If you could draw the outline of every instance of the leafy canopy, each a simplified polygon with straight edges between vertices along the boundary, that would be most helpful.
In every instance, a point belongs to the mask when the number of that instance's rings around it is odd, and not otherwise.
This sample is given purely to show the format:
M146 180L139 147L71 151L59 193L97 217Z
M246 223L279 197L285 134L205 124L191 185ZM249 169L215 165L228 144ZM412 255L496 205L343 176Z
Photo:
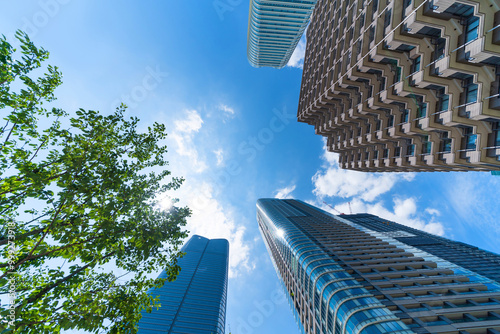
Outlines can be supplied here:
M55 108L44 108L44 104L55 100L54 91L62 82L62 76L57 67L45 66L46 73L36 77L49 54L46 50L36 47L26 34L18 32L16 36L20 44L20 56L5 37L0 38L0 110L4 122L0 129L0 292L6 296L15 284L15 321L9 320L9 304L0 308L0 333L57 333L64 329L83 329L92 332L135 333L141 310L158 306L158 300L146 294L149 288L162 286L165 280L174 280L179 270L176 260L181 254L178 247L187 233L182 229L190 212L188 208L174 206L168 210L161 209L156 200L159 195L178 188L184 179L171 177L164 159L167 149L160 143L166 136L165 125L156 123L144 133L138 133L138 118L124 119L125 105L120 106L112 115L104 116L95 111L79 109L71 119L65 111ZM169 274L167 279L148 279L146 274L165 268ZM111 265L119 272L130 273L126 282L109 269Z

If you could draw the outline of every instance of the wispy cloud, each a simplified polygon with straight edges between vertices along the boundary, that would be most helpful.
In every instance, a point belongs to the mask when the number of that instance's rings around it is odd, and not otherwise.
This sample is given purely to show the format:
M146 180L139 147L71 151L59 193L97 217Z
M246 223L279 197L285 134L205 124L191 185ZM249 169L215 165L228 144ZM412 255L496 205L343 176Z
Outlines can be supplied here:
M195 110L186 110L183 118L174 121L175 130L170 135L175 144L175 150L177 154L188 159L188 162L196 173L201 173L207 169L207 164L200 157L196 146L193 140L194 136L198 133L202 126L203 121L199 113Z
M297 185L290 185L290 186L279 189L275 191L275 198L282 199L289 198L293 198L291 195L291 193L295 190L296 186Z
M370 213L395 222L439 235L443 235L445 231L443 224L435 220L435 216L439 215L439 211L430 207L424 210L417 210L417 201L414 197L402 198L391 196L390 192L397 182L411 182L416 174L408 173L368 173L341 169L338 162L338 154L325 151L323 156L324 165L312 178L314 188L313 192L316 196L316 205L334 214L345 213ZM349 202L344 202L337 205L332 209L323 203L324 197L339 197L349 199ZM387 198L392 198L393 206L389 209L385 207L382 197Z
M500 207L498 204L500 196L500 178L493 176L488 173L478 173L468 172L466 173L456 173L453 178L453 181L448 183L444 196L448 201L451 206L452 211L457 215L457 227L461 227L473 234L478 233L487 245L492 249L498 249L498 241L500 238L500 222L498 219L500 212Z
M230 107L227 105L223 104L219 104L218 108L225 113L230 116L233 116L235 113L234 109Z
M396 182L403 180L408 181L413 179L413 174L380 173L380 174L360 172L350 170L340 169L338 161L338 154L325 151L323 159L326 165L313 176L314 194L319 197L328 196L337 196L345 198L349 197L358 196L365 201L372 202L380 195L390 191Z
M168 136L173 143L174 152L170 152L171 169L184 177L185 181L181 188L167 195L180 199L178 205L187 206L192 210L192 215L188 220L187 229L191 234L198 234L208 238L226 238L230 244L230 277L234 278L253 269L254 265L250 257L251 243L244 239L246 229L242 222L235 220L232 207L222 201L215 189L216 185L210 178L208 174L212 168L218 167L224 163L224 152L223 148L214 149L211 143L203 140L206 133L213 133L213 121L205 123L200 113L196 110L186 110L178 118L173 121L174 128ZM172 200L166 196L161 202L162 207L169 208L172 204ZM216 159L209 159L203 155L203 152L213 152Z
M304 33L296 47L286 66L291 67L298 68L302 69L303 67L304 60L306 48L306 40L305 36L306 34L304 31Z
M221 166L223 164L224 158L224 151L220 148L218 149L213 151L214 155L215 154L217 162L216 163L217 166Z
M195 187L188 185L185 190L188 200L187 205L192 209L193 213L189 219L187 227L190 232L194 234L198 234L208 238L224 238L228 240L230 244L230 252L229 263L230 267L229 274L229 278L234 278L245 272L252 270L255 265L250 261L250 246L244 239L246 228L241 224L237 224L232 211L228 206L224 206L214 195L213 186L207 182L203 182Z

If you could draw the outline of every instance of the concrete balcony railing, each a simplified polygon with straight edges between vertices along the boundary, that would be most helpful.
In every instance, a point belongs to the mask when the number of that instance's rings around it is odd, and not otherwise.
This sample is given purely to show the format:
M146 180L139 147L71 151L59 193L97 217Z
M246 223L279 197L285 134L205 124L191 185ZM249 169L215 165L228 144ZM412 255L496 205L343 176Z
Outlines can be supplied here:
M481 155L481 151L473 150L460 150L460 155L462 159L466 159L468 162L472 163L476 163L480 162Z
M418 159L414 156L407 156L406 158L408 163L413 166L416 166L417 160Z
M482 60L489 58L491 55L483 52L484 50L484 36L470 42L463 47L463 51L466 55L469 51L469 59L466 59L472 63L476 63Z
M409 123L404 123L400 124L401 126L401 132L406 133L404 134L409 134L411 131L411 124Z
M450 126L458 125L459 123L455 121L453 121L453 111L449 110L448 111L444 111L438 114L437 115L440 122L445 125Z
M430 154L426 154L422 156L422 160L428 165L433 165L434 163L434 155Z
M396 130L394 126L387 128L386 131L388 136L393 137L395 136Z
M444 161L447 164L452 164L455 160L455 153L449 152L439 152L438 155L440 160Z
M421 70L412 74L410 79L413 80L415 86L419 86L419 84L423 81L424 77L424 70Z
M429 128L429 124L430 122L429 118L421 118L416 120L417 124L417 126L421 128L423 130L425 130Z
M469 104L464 107L464 111L466 115L470 118L480 120L485 118L489 116L484 116L482 113L482 102L477 102L475 103Z
M500 146L495 146L491 147L484 148L487 149L487 156L490 157L499 157L500 155Z

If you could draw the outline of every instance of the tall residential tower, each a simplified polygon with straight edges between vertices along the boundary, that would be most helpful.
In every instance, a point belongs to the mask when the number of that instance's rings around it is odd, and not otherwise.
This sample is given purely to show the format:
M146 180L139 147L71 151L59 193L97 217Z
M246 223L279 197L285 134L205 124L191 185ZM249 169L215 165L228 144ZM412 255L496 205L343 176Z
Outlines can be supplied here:
M181 250L186 254L178 261L181 271L176 280L172 282L166 282L162 288L151 291L152 295L159 295L161 305L160 309L155 309L150 313L143 311L141 320L139 322L139 334L154 334L158 333L179 334L225 334L226 297L228 277L228 266L229 244L226 239L208 239L194 234ZM165 277L168 275L164 272L158 277Z
M307 44L298 111L298 120L313 125L317 133L327 138L328 150L340 153L340 164L342 168L364 171L439 171L500 170L500 0L318 0L307 31Z
M462 243L456 242L366 214L335 216L298 200L260 199L257 203L257 220L265 242L276 269L281 279L301 332L307 334L319 334L436 333L475 333L500 334L500 256Z
M307 25L313 9L317 0L250 0L247 45L247 56L251 65L255 67L262 67L266 66L278 68L282 68L287 64Z

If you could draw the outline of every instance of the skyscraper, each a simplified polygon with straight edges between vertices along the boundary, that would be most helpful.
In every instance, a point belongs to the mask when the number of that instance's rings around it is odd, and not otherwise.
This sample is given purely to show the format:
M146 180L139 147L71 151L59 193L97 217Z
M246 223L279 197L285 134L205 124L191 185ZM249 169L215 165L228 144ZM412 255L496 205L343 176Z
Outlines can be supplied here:
M317 0L285 0L281 1L271 0L250 0L247 45L247 54L250 64L255 67L259 67L268 66L278 68L284 67L288 62L306 27L315 4Z
M260 199L257 203L257 220L266 245L285 289L291 306L302 333L312 334L335 333L348 334L405 333L475 333L500 334L500 256L474 247L439 237L370 215L349 215L335 216L298 200Z
M174 282L166 282L162 288L151 291L153 295L159 295L161 305L160 309L155 309L150 313L143 311L141 320L139 322L139 334L165 333L174 334L225 334L226 297L228 276L228 266L229 244L226 239L208 239L194 234L187 243L183 246L182 250L185 254L178 263L182 270ZM167 273L163 272L159 277L166 277Z
M298 111L298 119L315 127L316 133L326 137L328 150L340 153L340 167L363 171L435 171L500 170L500 2L496 0L412 0L396 1L374 0L318 0L307 33L307 44Z

